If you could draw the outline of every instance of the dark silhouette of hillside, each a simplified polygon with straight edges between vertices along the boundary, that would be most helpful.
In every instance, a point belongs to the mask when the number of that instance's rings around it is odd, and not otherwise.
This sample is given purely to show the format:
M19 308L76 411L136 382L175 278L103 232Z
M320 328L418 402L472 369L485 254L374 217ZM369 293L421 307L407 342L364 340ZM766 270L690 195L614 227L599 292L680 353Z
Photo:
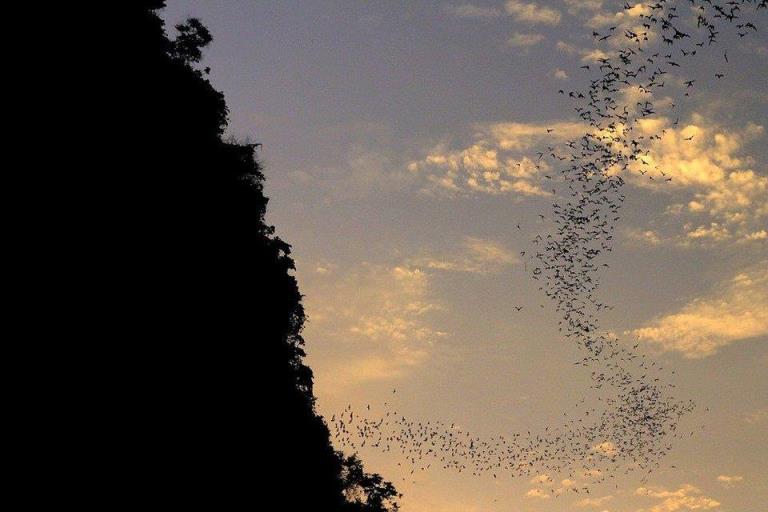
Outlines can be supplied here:
M120 420L133 432L124 442L148 457L133 484L141 495L149 489L179 495L177 503L292 511L396 511L396 489L377 475L366 474L359 460L333 450L324 420L315 412L311 370L304 364L301 331L305 319L288 244L275 235L274 228L264 222L267 200L262 189L264 177L256 156L257 146L224 139L228 111L222 94L212 87L200 62L202 49L213 39L202 23L192 18L176 28L178 35L170 39L156 11L164 7L164 0L134 0L121 6L128 31L115 30L115 37L131 43L124 71L126 95L115 93L120 115L114 122L120 135L110 161L94 176L99 193L92 217L112 214L100 222L106 233L90 268L104 274L103 297L96 285L93 316L108 339L134 368L120 395L132 411Z

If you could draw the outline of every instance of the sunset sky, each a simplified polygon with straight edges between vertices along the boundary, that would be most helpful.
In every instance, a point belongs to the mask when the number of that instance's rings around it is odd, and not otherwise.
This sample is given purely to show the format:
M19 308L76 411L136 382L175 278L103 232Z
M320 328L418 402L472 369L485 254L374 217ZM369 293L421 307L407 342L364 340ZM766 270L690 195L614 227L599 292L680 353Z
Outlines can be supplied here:
M544 226L539 214L550 213L552 198L542 175L531 163L543 146L579 136L585 129L561 90L582 86L589 75L579 67L600 58L591 31L637 21L621 2L604 0L349 1L171 0L163 16L170 26L190 16L200 17L215 37L204 58L213 86L224 92L230 111L230 134L260 143L269 207L267 220L292 247L308 319L305 331L307 361L314 371L319 412L328 418L348 405L377 408L387 400L412 419L451 421L484 437L545 428L588 393L588 375L576 365L580 352L558 333L556 312L537 287L520 255ZM529 512L672 512L677 511L762 512L768 501L768 13L764 9L757 18L761 31L741 39L732 32L667 81L668 101L675 102L679 121L661 115L647 132L667 131L651 148L650 157L676 179L663 186L630 174L613 252L601 283L600 297L616 308L603 314L602 327L674 372L678 395L699 405L680 427L696 433L676 444L660 469L643 484L637 474L617 475L614 483L591 486L591 495L548 496L531 479L474 477L433 469L405 479L397 456L365 448L360 453L366 467L392 481L402 493L402 512L524 511ZM685 87L682 78L697 80L694 88ZM630 101L636 91L621 91Z

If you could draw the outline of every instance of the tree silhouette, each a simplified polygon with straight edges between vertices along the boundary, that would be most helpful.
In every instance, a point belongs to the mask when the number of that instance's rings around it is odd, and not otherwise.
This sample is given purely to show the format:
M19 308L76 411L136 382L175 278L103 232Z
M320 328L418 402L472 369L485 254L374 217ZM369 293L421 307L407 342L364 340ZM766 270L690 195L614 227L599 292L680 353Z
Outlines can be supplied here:
M154 462L145 468L158 489L169 483L190 502L212 505L252 506L265 500L270 510L367 511L397 510L395 487L377 475L366 474L359 459L334 451L325 422L315 411L312 371L304 364L302 329L305 318L288 246L267 223L262 168L256 158L256 145L224 139L228 111L223 96L206 80L207 69L200 69L203 48L213 39L203 24L194 18L176 26L177 37L170 39L158 14L165 0L134 0L121 6L133 41L124 74L131 86L127 97L114 99L129 105L116 123L126 135L118 162L130 171L113 180L105 168L102 186L104 212L110 211L109 259L99 264L113 277L120 300L102 305L103 323L130 342L131 357L142 360L133 385L143 398L141 419L132 420L137 432L151 430ZM164 470L174 475L161 479Z

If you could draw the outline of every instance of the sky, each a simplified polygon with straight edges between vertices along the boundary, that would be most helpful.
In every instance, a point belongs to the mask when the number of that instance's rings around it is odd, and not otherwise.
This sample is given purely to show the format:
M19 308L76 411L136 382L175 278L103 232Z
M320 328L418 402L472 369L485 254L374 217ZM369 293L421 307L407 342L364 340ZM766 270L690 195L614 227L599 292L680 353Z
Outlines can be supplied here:
M557 332L558 315L531 278L529 264L521 255L545 226L552 199L542 170L533 166L542 147L576 136L585 130L564 93L590 76L579 66L592 65L611 45L598 46L591 34L612 25L632 27L638 21L622 2L605 0L419 1L344 2L340 1L170 0L163 16L171 26L189 16L200 17L215 36L203 59L215 87L224 92L230 111L230 135L260 143L269 205L267 220L292 247L308 319L304 332L308 363L314 370L318 411L328 418L348 406L380 408L387 400L412 419L454 423L486 437L544 428L588 394L589 377L576 365L580 351ZM533 478L473 476L434 469L411 476L396 455L364 447L359 452L368 470L381 473L402 491L401 511L654 512L709 510L716 512L761 512L768 498L768 216L768 13L755 18L762 30L743 39L730 32L667 80L667 91L656 100L676 104L675 115L660 114L647 133L664 128L664 136L651 146L649 156L674 178L666 187L633 174L626 177L626 199L598 294L615 308L602 314L602 327L671 371L678 395L699 405L682 423L695 434L676 443L660 468L643 482L637 474L618 474L607 484L590 484L588 474L575 479L591 488L589 496L565 493L554 499ZM621 91L630 102L637 91Z

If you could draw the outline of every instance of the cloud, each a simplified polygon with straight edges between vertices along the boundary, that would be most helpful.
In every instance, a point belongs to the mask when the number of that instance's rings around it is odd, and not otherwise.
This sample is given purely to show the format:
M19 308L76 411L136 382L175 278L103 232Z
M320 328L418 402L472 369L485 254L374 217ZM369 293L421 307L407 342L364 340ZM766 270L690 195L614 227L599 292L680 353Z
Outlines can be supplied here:
M355 384L368 381L383 380L387 380L400 377L404 374L406 368L414 362L410 361L399 361L388 357L378 356L372 356L347 362L340 368L333 372L335 376L333 382L343 385Z
M603 59L613 57L617 54L611 51L607 51L597 48L581 48L571 43L560 40L555 45L556 49L568 55L578 55L582 63L596 63Z
M547 7L541 7L534 3L530 2L524 2L517 0L508 0L505 5L504 11L492 6L478 6L471 4L449 5L445 7L448 13L456 17L471 19L491 19L500 17L506 14L515 18L515 20L531 24L559 25L562 15L558 10Z
M371 148L361 144L356 144L351 147L338 166L330 167L318 167L290 172L289 176L295 184L323 192L327 199L365 198L373 194L387 194L410 188L413 184L413 175L406 170L397 156L388 155L382 148Z
M432 272L457 272L479 274L498 273L519 260L511 250L498 242L475 237L466 237L452 250L438 255L423 255L401 259L394 264L371 263L366 262L346 267L340 264L323 261L307 267L313 270L301 276L305 295L305 303L308 319L305 335L317 345L327 344L343 353L334 357L334 366L317 373L320 380L325 375L332 375L334 388L368 381L399 378L423 364L430 356L436 343L449 334L436 325L436 313L446 310L431 291Z
M609 457L613 457L618 453L618 449L614 443L610 441L607 441L596 445L592 447L592 450L605 456Z
M665 352L674 351L681 353L685 358L703 358L714 354L721 348L740 340L768 335L768 259L744 270L721 284L708 296L693 300L677 312L659 318L648 325L630 332L641 340L654 345Z
M596 507L594 508L600 507L607 502L611 500L614 496L609 495L598 498L586 498L577 502L576 505L578 507Z
M653 13L648 5L641 3L637 3L627 9L617 12L600 11L594 14L588 21L588 26L595 28L610 26L616 26L618 31L622 31L618 29L629 28L628 24L636 23L640 19L640 15L647 16ZM641 30L640 33L645 32L645 30Z
M744 236L744 241L753 241L764 240L768 239L768 232L764 229L748 233Z
M660 235L655 230L641 230L629 228L624 232L628 239L650 245L661 245L664 241Z
M584 133L584 125L580 123L558 121L550 123L540 124L511 122L490 124L484 128L491 140L503 150L526 150L545 140L553 142L562 141L566 139L576 137ZM547 130L552 130L551 134Z
M502 11L495 7L489 7L477 6L470 4L464 4L460 5L448 5L445 7L449 14L459 18L480 19L490 19L499 17L503 15Z
M544 40L544 36L540 34L530 33L532 34L520 33L515 33L507 40L507 46L520 48L518 47L526 48L534 46L538 44Z
M582 473L582 476L586 478L596 478L600 477L603 473L601 470L597 469L588 469Z
M547 7L541 7L534 3L523 2L518 0L508 0L505 5L506 12L518 21L526 22L532 24L538 24L557 25L560 23L562 15L558 10Z
M387 268L383 267L367 266L367 271L358 282L354 283L356 290L351 292L349 296L354 298L355 306L351 312L348 307L341 310L342 314L351 313L353 322L349 327L349 332L374 341L386 340L401 343L428 341L438 334L422 322L420 318L423 314L437 308L435 304L425 301L428 276L423 271L401 266Z
M658 135L662 136L648 147L649 153L642 158L647 164L638 163L634 170L648 172L642 177L636 173L630 178L635 185L652 190L675 194L687 193L689 197L667 213L684 217L683 232L675 237L662 237L681 245L711 245L723 242L759 242L768 239L765 227L768 216L768 177L751 168L755 159L742 153L746 144L764 137L764 127L749 123L739 128L727 128L695 113L688 123L676 127L664 118L640 121L638 127L642 136ZM656 177L654 181L649 180L648 176ZM626 90L627 95L635 94Z
M653 498L661 501L649 509L649 512L674 512L680 510L707 510L719 507L721 503L711 498L701 495L701 490L689 484L685 484L676 490L670 491L664 488L656 487L649 488L641 487L635 491L635 495Z
M552 74L556 79L561 80L566 80L569 78L567 72L561 69L557 68L557 69L553 70Z
M413 512L482 512L487 509L472 503L458 501L456 496L445 497L434 495L424 495L423 492L415 496L412 490L400 501L404 509Z
M564 0L564 2L568 7L569 12L572 14L577 14L583 11L595 11L600 9L603 4L603 0Z
M460 247L451 253L435 256L424 256L415 258L409 261L412 266L436 270L484 274L501 272L505 267L518 262L516 255L511 251L498 242L478 238L466 237Z
M526 494L525 496L529 498L542 499L549 499L550 497L551 496L540 489L536 488L533 489L530 489Z
M545 474L540 474L531 479L530 482L532 484L542 484L553 481L552 480L552 479L549 475Z
M743 477L734 475L735 476L722 475L718 475L717 480L726 488L732 488L737 483L743 481Z
M558 41L556 44L556 48L564 53L571 55L578 53L579 49L574 45L570 43L563 41Z
M671 244L687 247L708 246L730 242L755 244L768 242L768 231L765 227L768 216L768 177L752 168L755 159L743 154L746 145L764 136L764 127L748 123L741 127L728 128L695 113L687 123L676 124L664 117L640 120L634 132L648 142L652 136L661 135L650 142L641 162L637 160L627 178L635 186L649 191L674 195L679 202L666 209L669 222L653 230L632 228L627 232L630 239L654 245ZM452 196L467 194L513 195L519 197L547 197L552 188L543 178L547 175L554 176L552 158L539 158L536 153L544 151L546 157L552 156L544 148L552 145L558 153L566 140L578 139L589 129L584 123L560 121L549 123L525 123L509 122L476 124L473 140L462 146L456 147L443 143L431 148L423 158L409 162L408 167L414 178L422 181L422 191ZM622 100L630 106L651 98L637 88L624 88L621 92ZM570 51L570 47L561 41L559 45ZM657 98L655 102L665 102L668 98ZM582 58L596 58L585 53Z
M698 226L694 230L690 224L686 225L687 231L685 235L688 239L697 240L708 240L716 242L730 239L731 235L726 227L723 226L716 222L712 222L707 226Z
M443 308L430 294L429 276L422 270L404 265L390 265L364 263L345 269L326 264L317 266L324 270L302 276L305 290L305 305L309 320L305 334L318 344L331 343L344 348L346 355L338 368L333 371L335 383L348 383L398 377L407 370L424 363L435 342L447 334L432 324L430 314Z
M583 124L568 122L555 122L548 124L510 123L475 124L474 141L462 148L452 148L446 144L441 144L429 150L424 158L409 163L409 170L427 182L424 191L441 193L450 195L483 193L493 195L506 194L524 197L545 197L552 194L542 186L542 180L551 168L547 161L536 156L536 152L547 145L578 137L584 130Z
M749 413L745 415L745 421L749 424L757 424L768 421L768 408L763 409L759 409L755 411Z
M598 30L600 34L609 36L604 42L609 46L615 49L620 49L626 47L626 39L623 35L628 31L633 32L647 44L652 44L657 38L657 33L650 27L644 25L644 20L640 17L652 15L653 11L648 4L640 2L618 11L601 9L601 6L593 9L583 9L589 15L584 25L591 30ZM569 8L569 12L574 12L573 8Z

